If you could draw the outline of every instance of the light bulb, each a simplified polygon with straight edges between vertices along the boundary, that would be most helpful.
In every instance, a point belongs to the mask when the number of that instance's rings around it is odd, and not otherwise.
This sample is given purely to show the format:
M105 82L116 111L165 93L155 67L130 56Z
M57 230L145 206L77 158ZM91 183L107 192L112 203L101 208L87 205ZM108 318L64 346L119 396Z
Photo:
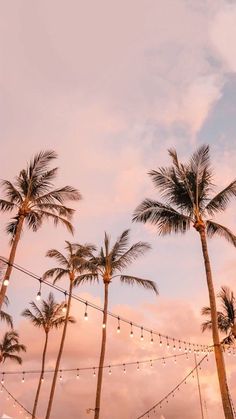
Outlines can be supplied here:
M5 279L3 283L6 287L7 286L9 285L9 279Z
M40 290L37 294L36 299L38 302L41 298L41 294Z
M87 311L85 311L84 316L84 320L88 321L86 320L88 320L88 315Z
M133 334L134 335L132 330L131 329L130 336L132 338L133 338Z
M120 332L120 326L118 324L117 331L118 335Z
M105 329L106 328L106 324L104 323L103 322L102 328Z
M65 313L66 313L67 309L67 308L66 304L65 304L62 309L62 312Z

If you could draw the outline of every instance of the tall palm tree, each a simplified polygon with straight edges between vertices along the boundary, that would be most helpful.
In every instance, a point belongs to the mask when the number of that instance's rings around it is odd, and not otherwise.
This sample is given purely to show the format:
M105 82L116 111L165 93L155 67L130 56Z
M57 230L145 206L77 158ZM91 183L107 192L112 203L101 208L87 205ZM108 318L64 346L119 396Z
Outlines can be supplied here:
M33 407L32 418L34 419L36 415L37 408L41 387L42 382L44 377L45 364L47 349L48 344L49 334L52 329L57 329L63 326L66 318L63 309L66 303L57 303L53 294L50 292L47 300L42 300L39 307L32 301L30 305L32 309L26 309L22 312L22 316L30 320L33 324L35 326L43 330L45 334L45 339L42 357L41 370ZM75 324L75 319L71 316L69 316L68 321Z
M49 164L58 157L54 151L42 151L35 155L26 168L21 171L13 183L7 180L2 181L2 185L5 191L6 199L0 199L0 210L4 212L10 212L14 211L15 215L7 226L7 232L11 237L11 248L6 271L0 294L0 309L4 300L12 269L18 244L21 237L24 224L35 232L39 229L45 220L52 220L55 225L62 224L71 232L73 231L71 220L74 210L65 206L64 203L69 200L75 201L81 199L80 193L74 188L70 186L54 189L53 182L57 174L58 168L49 169Z
M19 335L16 331L12 330L13 331L6 332L3 337L1 342L0 343L0 363L4 363L7 359L15 361L19 364L21 365L22 363L22 359L18 354L21 352L26 352L26 348L25 345L19 343Z
M47 252L46 256L53 258L59 263L59 266L48 270L43 276L43 279L50 278L54 278L54 283L63 278L67 278L69 281L68 300L65 307L67 308L59 350L56 362L55 371L53 377L49 399L46 416L46 419L50 417L54 395L60 363L64 347L71 306L72 292L73 288L75 285L78 276L88 269L88 261L92 256L92 252L95 251L95 247L90 244L81 245L76 243L71 243L67 241L65 247L66 253L65 255L55 249L52 249Z
M222 341L222 345L233 345L236 341L236 300L233 292L227 286L222 286L218 296L221 302L222 307L222 311L217 311L218 325L219 330L223 333L227 335ZM211 312L209 307L202 307L202 315L207 316L208 320L204 321L202 325L202 331L208 330L212 330L212 322L210 316Z
M210 163L209 146L203 145L196 150L191 157L188 163L180 163L178 158L177 153L174 149L169 150L169 154L172 160L172 165L168 167L162 167L157 170L152 170L149 174L155 186L160 192L162 201L158 201L150 199L145 199L136 209L134 215L134 221L145 223L148 222L157 226L159 234L163 236L172 233L186 233L192 225L199 235L203 254L211 311L212 328L215 356L222 400L225 417L228 419L233 419L233 414L228 391L227 386L226 374L222 349L220 344L218 328L216 304L213 282L211 267L208 251L207 241L207 237L212 237L216 235L223 237L236 247L236 237L228 228L212 220L216 214L225 210L228 205L231 198L236 196L236 180L232 181L229 185L212 197L211 194L214 190L213 178Z
M128 245L129 237L129 230L125 230L112 246L111 245L109 236L105 232L104 244L98 255L91 260L92 268L90 272L80 275L75 281L75 286L85 282L99 281L100 276L101 277L104 285L104 296L103 319L102 337L100 355L97 384L94 419L98 419L100 415L101 392L102 388L103 369L106 347L106 338L108 302L108 288L114 278L119 278L122 283L130 285L138 285L151 290L157 294L157 288L154 282L124 273L123 272L131 263L150 249L150 245L148 243L138 242L129 247Z

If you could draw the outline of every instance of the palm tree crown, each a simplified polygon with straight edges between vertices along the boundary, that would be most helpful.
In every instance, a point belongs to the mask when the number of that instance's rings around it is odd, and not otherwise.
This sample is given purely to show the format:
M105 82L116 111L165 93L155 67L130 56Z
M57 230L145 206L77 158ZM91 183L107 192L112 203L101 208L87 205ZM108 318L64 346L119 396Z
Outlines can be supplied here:
M51 219L57 225L59 222L63 224L72 232L73 228L70 222L74 210L65 206L64 203L68 200L77 200L81 199L81 195L75 188L68 186L56 189L53 188L53 181L57 174L58 168L49 169L49 165L51 161L57 158L57 154L53 151L42 151L36 154L32 160L25 169L20 172L13 183L7 180L1 181L6 193L6 199L0 199L0 210L11 212L15 210L16 214L7 227L7 232L14 238L16 230L20 217L23 216L26 222L28 227L34 231L37 231L45 219Z
M111 244L110 239L107 233L105 233L104 241L104 245L101 249L98 255L93 257L90 261L90 272L79 275L75 281L75 286L88 281L98 281L100 275L102 276L104 283L110 283L115 277L119 277L121 282L132 285L136 284L152 290L156 293L158 293L155 282L126 274L122 272L138 258L151 248L149 244L141 241L138 242L129 247L128 243L129 241L129 230L125 230L116 241L112 247Z
M169 150L169 154L172 160L172 165L169 167L161 167L160 169L150 171L149 174L156 188L160 191L162 202L150 199L146 199L136 208L133 220L145 223L148 222L157 226L160 235L165 235L173 233L185 233L192 225L198 230L204 224L208 237L212 237L216 234L223 237L236 247L236 236L226 227L213 221L211 218L220 212L225 210L231 198L236 196L236 180L233 181L219 193L212 197L211 194L214 190L211 166L210 165L209 146L204 145L198 148L186 164L180 163L177 154L176 150Z
M5 362L6 360L7 359L15 361L20 364L22 364L22 359L18 354L21 352L26 352L26 348L25 345L19 343L19 335L16 331L12 330L13 331L6 332L3 337L2 341L0 343L0 362Z
M94 245L85 243L87 244L82 245L77 243L72 243L66 240L66 245L65 247L66 253L65 255L56 249L52 249L47 252L45 256L55 259L59 263L59 267L52 268L46 271L43 276L43 279L49 278L53 278L55 283L62 278L69 277L73 283L73 287L78 281L78 275L79 275L86 270L91 266L89 260L91 259L96 248Z
M51 329L55 329L59 328L64 324L65 320L65 315L63 311L65 304L64 302L60 303L60 304L55 301L54 295L50 292L47 300L42 300L40 306L39 306L32 301L30 304L33 310L26 309L22 312L22 316L28 319L32 322L34 326L44 329L45 333L48 333ZM75 324L75 320L71 315L68 320L68 321Z
M236 302L234 294L228 287L222 286L218 296L221 302L222 306L222 311L217 311L218 323L219 330L223 333L228 336L223 339L222 343L227 345L233 344L236 340ZM212 330L212 322L210 318L202 323L202 331L208 330ZM205 316L210 317L210 307L203 307L201 313Z

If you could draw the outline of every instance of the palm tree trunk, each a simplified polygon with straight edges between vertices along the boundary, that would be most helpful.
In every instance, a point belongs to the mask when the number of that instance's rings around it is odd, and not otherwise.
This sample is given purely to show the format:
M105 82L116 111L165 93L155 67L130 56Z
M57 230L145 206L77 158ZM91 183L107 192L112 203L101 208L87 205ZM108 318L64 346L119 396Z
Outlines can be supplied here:
M69 294L68 299L67 310L61 339L60 346L58 354L52 383L51 388L47 410L46 416L45 419L49 419L50 417L52 406L55 391L58 373L60 365L60 363L63 351L65 340L67 329L68 322L70 311L72 294L73 282L74 281L70 280Z
M103 369L105 356L106 344L106 337L107 321L108 299L108 289L109 283L105 281L104 296L104 302L103 321L103 325L106 325L105 326L102 330L102 339L100 357L98 373L97 385L95 410L94 419L99 419L100 411L101 390L102 390Z
M227 382L225 366L222 348L219 337L218 324L216 304L215 294L214 289L211 268L207 245L205 226L201 226L199 229L200 238L201 238L202 251L204 259L205 269L208 288L210 305L211 312L212 330L215 357L219 382L224 413L226 419L232 419L234 418L231 404L229 396Z
M10 254L9 256L7 269L4 277L4 281L10 279L10 277L12 270L12 264L14 263L16 251L17 249L18 243L20 239L21 234L24 221L24 215L20 215L16 230L16 232L11 248ZM7 287L3 282L1 288L0 293L0 311L3 305L7 289Z
M36 394L34 403L32 415L32 419L36 419L35 418L37 407L40 391L41 390L42 380L44 376L45 362L47 348L48 342L48 332L46 332L44 348L42 357L42 361L41 372L38 385Z

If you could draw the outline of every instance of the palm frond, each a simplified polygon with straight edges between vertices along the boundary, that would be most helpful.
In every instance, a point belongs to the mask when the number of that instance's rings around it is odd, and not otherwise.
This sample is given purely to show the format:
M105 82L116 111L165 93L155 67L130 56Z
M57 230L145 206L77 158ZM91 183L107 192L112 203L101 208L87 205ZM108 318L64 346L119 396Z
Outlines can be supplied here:
M52 204L57 202L62 205L64 202L68 200L73 201L77 201L82 199L82 196L80 192L76 189L70 186L64 186L66 187L59 188L51 191L47 193L36 198L36 200L35 200L37 204Z
M3 180L1 183L5 191L7 197L10 201L12 203L17 204L21 204L23 200L23 199L20 192L19 191L11 182L7 180Z
M81 285L85 283L88 283L99 282L99 278L98 274L94 273L84 273L86 274L78 275L73 282L73 286L75 287Z
M55 249L51 249L47 251L46 256L51 258L55 258L61 265L67 268L68 268L69 264L68 260L67 259L62 253Z
M111 251L111 252L113 259L122 256L122 255L127 249L128 242L129 238L129 234L130 230L128 229L122 232L122 233L115 243Z
M48 211L42 210L43 211L39 211L39 214L42 218L42 220L46 219L51 220L53 221L55 226L57 226L59 223L66 227L69 232L73 234L74 229L72 225L68 220L53 213Z
M222 286L221 289L221 290L218 295L218 299L219 297L222 303L223 307L223 308L230 322L233 324L236 322L236 312L235 314L236 308L236 304L234 295L230 288L226 286Z
M134 285L136 284L143 287L144 288L149 289L153 291L157 294L158 294L158 290L156 285L155 282L148 280L139 278L135 276L127 275L121 275L120 278L121 282L130 285Z
M173 233L185 233L190 227L191 218L179 212L170 206L165 205L159 202L150 199L146 199L137 207L134 213L133 221L145 223L148 222L158 227L158 231L160 235L165 235Z
M208 237L212 238L215 234L216 234L221 237L224 237L229 243L233 244L234 247L236 247L236 237L227 227L212 221L208 220L206 221L207 233Z
M113 270L121 270L127 267L134 261L138 258L143 255L149 250L151 249L151 247L149 243L142 242L140 241L131 246L127 251L120 256L118 260L114 260L113 265Z
M35 211L32 211L32 210L26 215L25 220L29 228L30 229L31 229L35 232L37 232L40 227L42 226L42 218L41 214L40 214Z
M52 268L48 270L43 274L42 279L45 280L45 279L54 277L55 278L54 281L57 277L57 280L62 278L63 276L68 275L69 271L66 269L64 269L59 267L57 268Z
M5 312L1 310L0 313L0 320L6 322L8 326L11 326L9 327L13 328L13 321L12 316Z
M9 359L16 362L20 365L22 365L22 358L20 356L11 354L3 354L3 357L4 363L6 359Z
M205 209L210 215L211 216L218 212L223 211L226 209L231 199L231 198L236 197L236 180L234 180L225 188L220 192L213 198L208 203L205 208Z
M17 208L16 204L9 201L8 201L1 199L0 200L0 211L5 212L10 212L14 209Z

